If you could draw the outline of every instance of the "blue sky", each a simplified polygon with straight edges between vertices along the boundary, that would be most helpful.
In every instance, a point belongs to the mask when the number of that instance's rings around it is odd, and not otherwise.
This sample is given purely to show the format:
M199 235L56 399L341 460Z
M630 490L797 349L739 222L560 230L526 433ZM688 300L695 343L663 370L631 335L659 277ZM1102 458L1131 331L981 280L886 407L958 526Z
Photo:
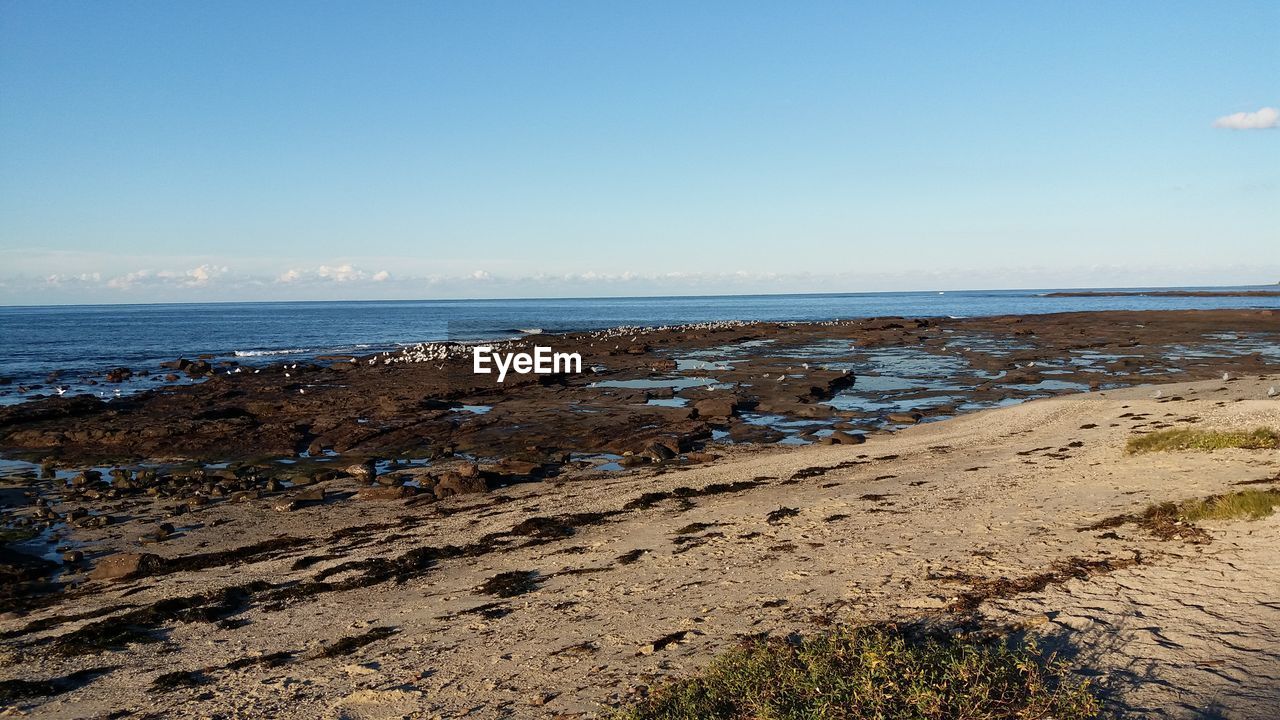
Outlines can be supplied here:
M1026 3L484 2L1 2L0 7L0 303L536 296L1257 283L1280 281L1280 133L1273 108L1280 106L1280 4L1273 2Z

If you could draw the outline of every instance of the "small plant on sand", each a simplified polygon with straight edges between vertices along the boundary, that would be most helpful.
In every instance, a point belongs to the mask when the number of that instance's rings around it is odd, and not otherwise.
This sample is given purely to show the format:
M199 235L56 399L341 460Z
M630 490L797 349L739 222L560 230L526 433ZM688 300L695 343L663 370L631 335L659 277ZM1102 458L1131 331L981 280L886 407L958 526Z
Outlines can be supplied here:
M1223 520L1242 519L1255 520L1270 516L1280 504L1280 490L1246 490L1225 495L1187 501L1179 505L1179 517L1186 522L1195 522L1203 520Z
M1256 520L1272 515L1280 504L1280 489L1250 490L1174 502L1166 502L1152 505L1140 513L1115 516L1086 527L1085 530L1099 530L1113 528L1132 523L1163 540L1177 539L1194 543L1208 543L1213 539L1209 533L1194 523L1205 520L1235 520L1239 519Z
M1257 428L1252 430L1242 431L1230 431L1183 429L1162 430L1130 438L1126 447L1127 451L1132 454L1148 452L1189 450L1210 451L1230 448L1249 449L1272 449L1280 447L1280 434L1269 428Z
M941 720L955 718L982 720L1041 718L1076 720L1097 717L1101 707L1087 685L1067 678L1063 664L1038 652L1033 645L1017 645L1004 638L990 639L961 638L894 625L837 629L798 639L753 639L721 656L696 675L658 688L648 698L614 712L611 720L852 720L857 718Z

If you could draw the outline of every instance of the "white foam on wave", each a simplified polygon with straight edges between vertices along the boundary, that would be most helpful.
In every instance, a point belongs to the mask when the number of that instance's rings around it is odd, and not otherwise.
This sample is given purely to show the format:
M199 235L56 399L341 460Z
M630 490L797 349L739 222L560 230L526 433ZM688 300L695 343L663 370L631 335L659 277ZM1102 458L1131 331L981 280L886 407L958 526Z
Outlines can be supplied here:
M517 328L518 332L525 335L536 335L543 334L543 329L539 328L529 328L527 329Z
M304 354L313 351L309 348L294 348L292 349L262 350L238 350L234 351L234 357L259 357L281 355L285 355Z

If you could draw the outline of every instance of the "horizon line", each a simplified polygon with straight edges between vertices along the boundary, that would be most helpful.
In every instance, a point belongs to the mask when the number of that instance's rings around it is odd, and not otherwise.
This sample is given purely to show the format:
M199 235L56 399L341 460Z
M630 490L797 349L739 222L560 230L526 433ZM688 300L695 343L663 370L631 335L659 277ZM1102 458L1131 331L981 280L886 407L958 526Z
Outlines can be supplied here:
M956 290L920 289L881 291L745 293L730 293L651 295L548 296L536 297L443 298L357 299L275 300L220 300L198 301L78 303L14 304L0 302L0 308L20 308L29 309L83 307L137 307L156 306L284 304L363 303L422 303L511 302L573 300L619 300L781 297L823 297L912 294L919 293L949 294L954 293L1008 292L1133 291L1154 291L1185 290L1189 291L1265 289L1279 287L1278 283L1245 285L1106 286L973 288Z

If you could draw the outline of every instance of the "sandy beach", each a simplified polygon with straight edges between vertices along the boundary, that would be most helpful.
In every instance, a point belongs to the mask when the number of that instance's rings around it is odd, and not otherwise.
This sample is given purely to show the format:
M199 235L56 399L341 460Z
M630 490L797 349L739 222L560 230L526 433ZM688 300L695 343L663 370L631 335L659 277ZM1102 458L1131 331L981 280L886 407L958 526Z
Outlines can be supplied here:
M10 711L44 717L406 717L593 717L669 678L695 669L745 635L803 632L833 624L915 619L1010 628L1035 634L1104 690L1111 708L1134 717L1262 717L1279 702L1280 519L1210 523L1166 539L1119 517L1158 504L1280 485L1280 459L1274 449L1127 454L1129 437L1165 428L1236 429L1280 426L1280 400L1267 396L1280 374L1242 375L1063 395L871 435L860 445L723 446L712 463L653 463L621 473L590 469L435 501L343 474L304 487L215 503L169 521L177 527L160 542L140 537L173 501L153 495L118 504L113 524L73 532L98 568L124 556L112 580L69 572L74 584L3 618L3 681L45 681L44 691L9 699ZM59 514L96 504L62 499ZM285 503L308 492L324 501Z

